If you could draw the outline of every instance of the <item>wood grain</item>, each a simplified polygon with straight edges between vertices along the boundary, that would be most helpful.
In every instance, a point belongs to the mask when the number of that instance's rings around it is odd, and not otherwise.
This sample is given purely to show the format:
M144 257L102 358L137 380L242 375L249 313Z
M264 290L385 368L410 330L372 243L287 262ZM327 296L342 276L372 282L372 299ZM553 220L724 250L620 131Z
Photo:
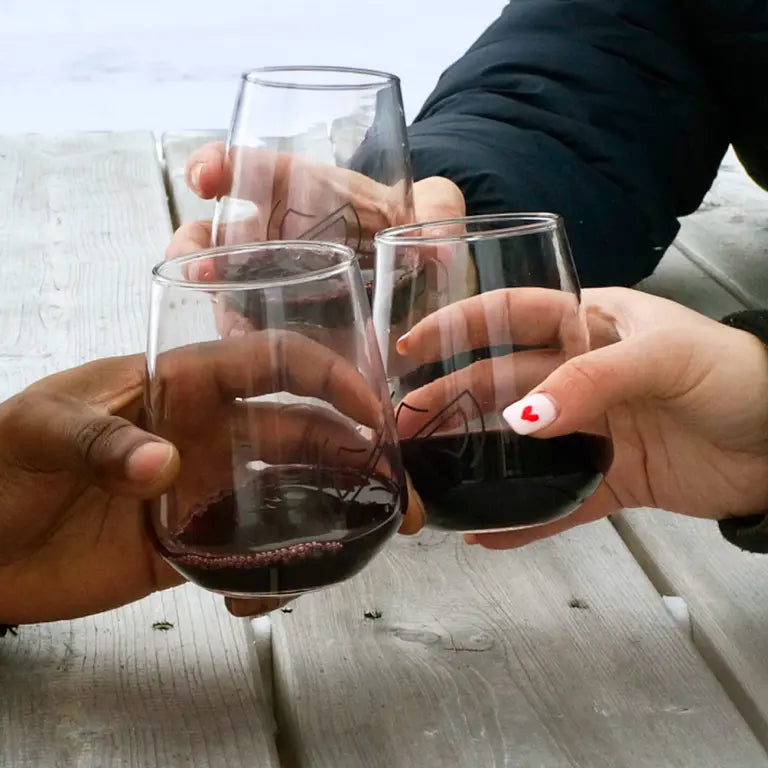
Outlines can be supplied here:
M742 302L700 267L673 245L665 254L653 274L636 286L640 290L665 298L676 301L708 316L718 319L730 313L744 308Z
M768 615L765 609L765 596L768 589L768 571L764 557L746 553L731 545L722 538L716 525L710 521L686 518L658 510L641 509L626 511L614 522L620 533L659 590L664 594L680 596L686 601L695 644L764 745L768 748Z
M190 585L149 598L124 608L84 620L21 628L18 638L0 642L0 765L16 768L80 768L164 766L217 767L278 765L273 740L260 706L260 691L254 686L243 622L233 621L222 608L219 599Z
M277 718L290 764L304 768L484 767L691 766L767 766L766 755L690 642L666 610L660 598L606 521L518 551L490 552L465 546L459 538L426 532L417 539L401 539L356 578L336 588L300 598L290 614L276 614L273 629Z
M108 134L78 134L59 137L27 136L0 138L0 361L0 397L6 397L40 376L102 356L143 351L146 341L146 316L150 266L161 259L170 231L160 170L154 158L154 145L150 134L130 133L116 136Z
M0 642L0 765L21 768L128 766L277 766L271 713L265 711L259 676L251 675L249 624L229 618L220 600L189 587L148 599L126 608L84 620L21 628L20 636ZM153 135L146 133L1 137L0 146L0 397L7 397L35 378L97 357L141 351L145 348L150 266L162 259L171 231L165 191ZM167 632L152 627L158 620L172 623Z

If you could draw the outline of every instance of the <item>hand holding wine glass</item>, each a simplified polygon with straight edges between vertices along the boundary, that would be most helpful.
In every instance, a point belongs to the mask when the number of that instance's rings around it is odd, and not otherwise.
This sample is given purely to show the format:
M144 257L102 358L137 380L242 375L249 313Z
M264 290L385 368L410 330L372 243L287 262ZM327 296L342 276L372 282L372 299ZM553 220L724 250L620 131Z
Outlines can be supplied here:
M598 487L611 459L610 439L598 423L586 431L544 442L517 435L500 416L511 394L547 376L561 362L587 350L587 331L579 303L579 290L562 222L556 215L542 214L500 214L409 225L382 231L376 236L377 280L373 306L374 321L396 407L396 417L405 466L427 510L430 526L467 533L492 532L542 525L573 513ZM554 308L540 317L535 307L543 309L548 300ZM543 328L554 314L557 320Z
M386 198L392 192L379 189L380 185L354 170L315 163L312 167L310 197L326 201L329 189L338 207L351 200L351 195L343 190L349 190L361 196L367 194L370 201L359 200L358 205L371 210L371 216L362 217L362 238L365 243L372 241L378 229L394 226L399 222L393 217L376 211L377 200ZM188 186L196 195L206 200L230 195L232 188L232 168L224 141L208 143L192 153L186 163L185 175ZM430 177L413 183L414 220L425 221L462 217L465 212L465 203L460 189L451 180L441 177ZM177 229L167 249L167 258L174 258L207 248L213 243L212 220L186 222ZM277 199L287 199L287 190L292 182L291 175L292 167L288 162L275 163L274 193L270 192ZM241 231L241 236L254 235L253 240L282 239L275 219L270 229L255 216L250 221L251 229ZM292 240L307 229L300 226L300 218L295 217L286 221L284 231ZM241 167L244 174L254 179L256 168L249 167L246 159ZM251 193L257 198L265 196L255 190ZM365 227L367 222L378 228ZM305 180L311 177L308 171L304 176ZM384 210L385 214L392 214L393 210Z
M179 458L175 448L138 427L145 367L143 354L93 362L40 380L0 406L0 623L30 623L74 618L117 607L182 582L182 578L160 559L146 534L141 508L142 500L169 488L178 472Z
M432 219L464 215L464 201L460 190L448 179L430 178L413 185L399 80L387 73L331 67L269 67L244 74L227 142L214 143L201 148L188 159L186 177L191 189L204 198L218 198L214 222L197 222L181 226L167 252L171 258L210 246L269 240L312 239L344 243L356 252L367 283L372 283L373 236L380 229L421 219Z
M97 361L42 379L0 406L0 486L0 623L31 623L75 618L114 608L183 582L183 577L161 558L146 530L143 502L172 488L180 469L179 451L173 444L141 429L146 367L144 354ZM206 483L214 479L221 453L231 452L231 435L224 432L222 415L229 394L275 375L274 361L267 354L275 345L257 337L230 339L223 347L193 346L175 351L162 361L166 403L185 401L191 417L180 432L167 435L181 446L184 461L205 465ZM260 431L263 456L300 458L313 449L332 466L339 447L353 448L351 465L367 454L367 440L342 417L327 409L304 409L264 403L250 415L246 426ZM380 407L352 367L300 336L288 334L279 342L284 355L299 358L286 385L295 390L322 393L344 415L374 424L380 417ZM278 607L275 600L227 600L234 615L252 615ZM204 428L211 441L204 454L189 433Z
M280 242L221 248L163 263L156 268L150 321L148 421L153 432L179 447L181 470L173 486L152 504L151 518L160 550L168 562L193 582L231 597L290 597L346 579L366 564L401 523L407 502L405 482L394 432L394 420L359 269L349 248L323 243ZM222 337L220 319L232 311L248 321L248 326ZM208 282L188 278L202 259L212 268ZM215 306L227 307L222 315L213 312Z
M485 361L428 384L408 397L418 407L440 409L457 391L468 387L486 412L509 406L506 415L514 430L544 444L603 421L612 436L616 456L602 486L572 515L544 526L495 534L474 534L469 540L490 548L516 547L631 507L654 507L688 515L714 519L764 512L768 505L768 351L756 337L714 321L670 301L623 288L587 289L581 295L590 328L592 350L551 367L540 352L518 351L496 360L496 377L489 378ZM410 358L427 361L437 356L436 340L450 329L469 329L469 346L487 344L486 317L507 318L525 344L543 344L559 333L567 316L562 293L512 288L446 307L417 324L398 347Z

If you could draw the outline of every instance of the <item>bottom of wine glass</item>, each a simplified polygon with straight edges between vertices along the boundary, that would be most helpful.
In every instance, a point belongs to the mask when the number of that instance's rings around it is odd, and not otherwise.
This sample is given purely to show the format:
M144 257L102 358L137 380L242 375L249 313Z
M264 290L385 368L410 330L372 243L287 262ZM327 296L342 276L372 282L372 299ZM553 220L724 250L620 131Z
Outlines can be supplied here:
M213 589L191 582L198 588L210 593L234 599L243 600L275 599L284 600L292 600L307 594L333 587L347 579L341 581L328 584L319 587L309 588L303 590L285 591L259 592L239 592L228 590Z
M426 527L445 532L450 532L462 534L489 534L504 533L535 528L539 528L564 519L574 514L580 507L580 506L561 514L547 517L545 520L534 522L489 528L459 527L450 527L446 525L432 525L429 521L429 514L427 511L427 518Z

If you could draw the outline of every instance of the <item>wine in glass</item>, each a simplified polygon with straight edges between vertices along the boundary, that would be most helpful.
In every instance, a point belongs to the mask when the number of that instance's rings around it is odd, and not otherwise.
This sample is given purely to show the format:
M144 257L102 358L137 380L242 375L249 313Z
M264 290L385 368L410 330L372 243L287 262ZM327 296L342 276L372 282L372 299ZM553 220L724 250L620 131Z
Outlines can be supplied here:
M173 488L149 505L148 521L162 555L186 578L204 588L230 596L293 596L344 580L365 566L397 529L406 505L405 481L394 426L394 418L361 275L352 250L339 244L284 242L223 247L165 262L154 268L147 360L146 412L149 429L178 446L182 470ZM200 262L206 263L206 281L198 278Z
M572 513L596 490L612 461L612 445L603 423L592 430L544 440L514 433L501 417L502 410L537 386L563 361L588 349L587 327L580 305L580 291L562 222L558 216L544 213L488 215L399 227L380 232L376 239L377 268L373 315L391 388L405 467L427 507L429 526L464 532L500 531L544 524ZM408 295L407 312L402 301Z

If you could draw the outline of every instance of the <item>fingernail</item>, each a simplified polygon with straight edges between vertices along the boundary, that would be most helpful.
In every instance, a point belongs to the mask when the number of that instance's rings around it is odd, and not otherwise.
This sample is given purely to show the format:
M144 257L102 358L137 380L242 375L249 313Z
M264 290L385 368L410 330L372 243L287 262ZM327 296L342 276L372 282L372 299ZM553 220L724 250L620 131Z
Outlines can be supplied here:
M556 404L548 395L541 393L534 393L510 405L504 409L502 416L512 429L519 435L528 435L536 432L550 425L557 417L558 413Z
M407 332L398 338L395 345L396 349L399 354L404 355L407 353L407 348L410 332Z
M467 545L477 545L478 541L476 534L467 534L464 536L464 540Z
M126 477L131 481L141 483L150 482L166 468L173 458L174 450L172 446L166 443L151 441L142 444L132 451L127 458L125 468Z
M192 169L190 173L190 182L195 191L199 191L199 186L201 174L205 164L203 163L197 163Z
M212 282L215 276L213 270L204 263L199 263L193 262L188 269L188 279L193 282Z

